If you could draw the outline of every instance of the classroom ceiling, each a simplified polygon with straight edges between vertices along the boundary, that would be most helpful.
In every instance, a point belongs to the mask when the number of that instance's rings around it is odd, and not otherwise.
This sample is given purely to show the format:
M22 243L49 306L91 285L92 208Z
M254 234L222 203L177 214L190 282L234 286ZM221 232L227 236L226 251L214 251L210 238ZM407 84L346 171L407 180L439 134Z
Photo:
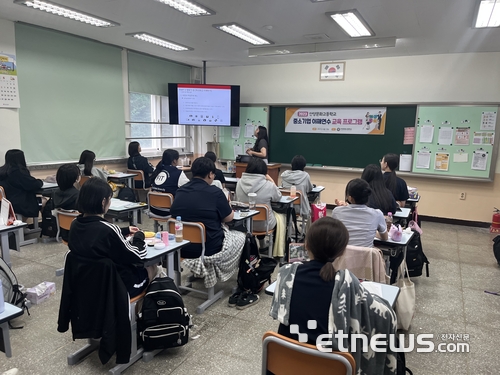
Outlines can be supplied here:
M33 24L89 38L195 66L201 67L204 59L209 67L290 63L448 53L485 52L500 52L500 28L488 29L472 29L473 22L478 0L337 0L314 3L309 0L198 0L198 2L216 12L214 16L190 17L154 0L54 0L59 4L64 5L117 22L121 26L108 28L98 28L15 4L10 0L0 0L0 18ZM350 9L357 9L376 35L366 40L389 37L396 37L396 47L330 52L294 54L270 56L248 57L248 50L252 45L216 29L211 25L229 22L235 22L272 41L276 46L345 41L352 40L324 13ZM193 51L175 52L134 39L125 33L146 32L191 47Z

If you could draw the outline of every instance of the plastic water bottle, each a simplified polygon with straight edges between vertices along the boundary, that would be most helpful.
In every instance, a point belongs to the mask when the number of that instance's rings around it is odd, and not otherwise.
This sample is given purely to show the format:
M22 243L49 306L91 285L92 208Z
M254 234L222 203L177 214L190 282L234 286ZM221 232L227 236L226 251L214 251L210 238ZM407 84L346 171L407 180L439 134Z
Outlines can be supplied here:
M183 240L183 225L181 221L181 217L179 216L176 217L175 226L175 241L178 242L182 242Z
M0 313L3 313L5 309L4 297L3 292L2 280L0 278Z
M388 216L387 214L386 219L387 231L389 231L393 223L393 217L391 212L388 212Z
M296 196L296 186L294 185L293 184L290 188L290 197L295 198Z
M162 242L162 237L161 232L156 232L155 237L155 241L154 241L155 243Z

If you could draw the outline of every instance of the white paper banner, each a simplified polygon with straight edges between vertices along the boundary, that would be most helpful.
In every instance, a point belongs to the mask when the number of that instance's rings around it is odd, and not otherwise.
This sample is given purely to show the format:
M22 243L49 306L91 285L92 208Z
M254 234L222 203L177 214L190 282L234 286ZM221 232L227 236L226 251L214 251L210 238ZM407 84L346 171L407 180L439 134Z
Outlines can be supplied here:
M386 107L328 107L315 108L305 107L303 108L291 107L286 108L285 132L294 133L315 133L338 134L360 134L383 135L385 131L386 117Z

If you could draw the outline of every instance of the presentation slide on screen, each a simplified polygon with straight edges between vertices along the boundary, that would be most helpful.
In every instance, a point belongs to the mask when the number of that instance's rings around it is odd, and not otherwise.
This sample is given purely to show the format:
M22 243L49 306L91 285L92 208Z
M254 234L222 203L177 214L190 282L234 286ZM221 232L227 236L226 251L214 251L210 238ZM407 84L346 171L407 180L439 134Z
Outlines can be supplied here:
M178 91L179 124L183 124L188 125L192 124L205 125L230 125L231 111L231 86L215 86L205 85L195 86L191 85L184 87L179 84Z

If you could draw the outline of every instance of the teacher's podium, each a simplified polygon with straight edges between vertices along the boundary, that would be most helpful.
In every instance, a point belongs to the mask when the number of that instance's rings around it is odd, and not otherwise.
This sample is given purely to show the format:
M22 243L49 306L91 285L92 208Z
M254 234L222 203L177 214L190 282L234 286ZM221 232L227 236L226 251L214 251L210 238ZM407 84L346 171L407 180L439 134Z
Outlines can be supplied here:
M268 175L273 179L277 186L278 184L279 175L281 164L277 163L271 163L267 165L268 169ZM240 162L235 162L236 172L236 178L241 178L242 174L246 170L248 163Z

